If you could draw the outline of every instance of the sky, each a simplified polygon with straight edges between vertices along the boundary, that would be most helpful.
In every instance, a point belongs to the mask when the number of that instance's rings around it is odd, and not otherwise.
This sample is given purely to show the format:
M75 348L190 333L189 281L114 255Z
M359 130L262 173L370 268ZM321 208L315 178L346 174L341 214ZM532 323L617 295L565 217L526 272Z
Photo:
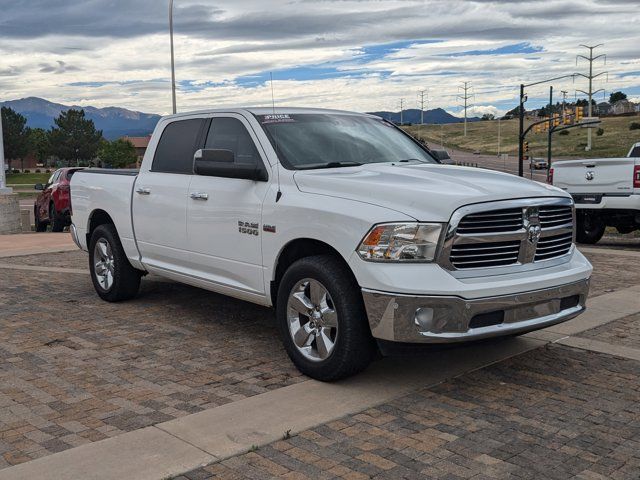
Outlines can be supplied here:
M461 116L461 84L469 81L469 115L501 114L517 105L518 85L576 72L588 74L588 62L575 56L589 52L579 44L605 44L594 51L607 56L594 61L594 73L609 72L594 80L594 89L621 90L640 101L640 11L637 0L575 0L503 1L323 0L175 0L174 19L178 111L216 107L272 105L270 78L272 74L275 105L328 107L359 111L399 110L401 98L405 108L419 108L419 91L425 91L425 109L440 107ZM0 101L36 96L68 105L117 106L150 113L168 114L171 109L168 2L161 0L92 0L71 2L67 0L0 0ZM584 77L553 82L555 92L566 91L570 101L589 87ZM546 103L548 84L527 89L529 109ZM594 97L601 102L603 92Z

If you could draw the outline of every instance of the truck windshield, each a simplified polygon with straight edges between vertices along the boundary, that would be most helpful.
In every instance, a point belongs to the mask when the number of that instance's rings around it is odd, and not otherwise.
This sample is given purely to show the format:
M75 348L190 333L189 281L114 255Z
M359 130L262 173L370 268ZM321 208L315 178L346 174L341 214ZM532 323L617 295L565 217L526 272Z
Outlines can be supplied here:
M437 163L426 150L391 124L383 120L359 115L329 114L274 114L256 116L269 138L283 165L290 169L307 169L355 166L372 163L395 162L414 162Z

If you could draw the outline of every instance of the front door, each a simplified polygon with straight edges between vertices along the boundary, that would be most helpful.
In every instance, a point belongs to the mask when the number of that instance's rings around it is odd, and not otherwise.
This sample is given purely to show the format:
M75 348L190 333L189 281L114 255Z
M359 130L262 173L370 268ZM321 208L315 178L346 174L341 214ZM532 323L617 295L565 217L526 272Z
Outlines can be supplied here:
M152 164L149 170L141 171L134 186L133 199L133 213L135 234L142 261L146 266L173 271L182 271L187 265L189 259L186 224L188 191L193 171L193 155L198 148L206 121L200 117L169 122L164 129L156 149Z
M251 180L193 175L189 189L187 226L192 268L199 270L198 275L217 285L252 294L264 295L261 240L262 231L261 220L262 205L270 183ZM251 127L242 116L234 114L220 114L213 117L206 137L205 148L230 150L234 152L234 162L254 165L259 162L268 165Z

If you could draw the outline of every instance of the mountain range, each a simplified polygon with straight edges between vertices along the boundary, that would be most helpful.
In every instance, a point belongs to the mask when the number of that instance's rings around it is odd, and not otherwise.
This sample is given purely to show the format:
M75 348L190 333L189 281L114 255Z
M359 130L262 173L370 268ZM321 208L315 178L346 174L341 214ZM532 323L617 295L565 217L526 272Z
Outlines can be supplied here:
M28 127L48 129L54 126L54 119L58 117L60 113L69 109L83 109L87 118L93 120L97 129L103 131L104 137L111 140L124 136L143 136L151 134L161 116L156 114L149 114L117 107L98 108L90 106L69 106L52 102L38 97L28 97L23 99L0 102L0 106L9 107L26 117ZM440 108L424 111L424 123L433 123L437 124L462 122L461 118L454 116ZM403 111L402 119L406 123L420 123L420 109L408 109ZM392 121L400 122L400 112L379 111L371 113ZM478 117L468 118L468 121L478 121Z
M463 121L463 119L450 114L442 108L437 108L429 110L425 110L423 115L424 119L424 123L433 124L439 124L458 123ZM418 109L408 109L402 111L402 121L405 123L410 123L417 124L421 123L421 111ZM401 117L400 112L379 111L377 112L368 112L394 122L400 122ZM469 117L466 121L478 121L481 119L477 117Z
M150 114L114 107L97 108L90 106L67 106L36 97L29 97L23 99L1 102L0 106L5 106L10 108L26 117L28 127L48 129L54 125L54 119L58 117L61 112L71 109L84 109L86 118L93 120L97 129L103 131L103 136L110 140L125 136L143 136L151 134L161 115Z

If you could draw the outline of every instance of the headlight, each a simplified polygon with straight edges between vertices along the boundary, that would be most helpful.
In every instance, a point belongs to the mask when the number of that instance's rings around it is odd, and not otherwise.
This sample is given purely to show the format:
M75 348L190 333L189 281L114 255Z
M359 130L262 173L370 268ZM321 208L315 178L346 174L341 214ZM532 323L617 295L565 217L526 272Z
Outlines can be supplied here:
M408 223L404 224L397 223L393 224L384 224L373 227L362 241L357 250L362 259L370 261L409 262L429 262L434 260L437 250L442 230L442 224L434 223Z

